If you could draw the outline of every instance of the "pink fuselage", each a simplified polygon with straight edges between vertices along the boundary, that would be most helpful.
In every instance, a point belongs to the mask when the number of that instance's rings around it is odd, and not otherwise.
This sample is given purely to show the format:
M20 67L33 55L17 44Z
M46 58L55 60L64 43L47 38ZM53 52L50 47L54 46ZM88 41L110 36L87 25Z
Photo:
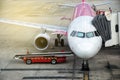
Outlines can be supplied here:
M82 4L78 4L75 8L73 16L73 20L78 17L83 16L89 16L93 17L97 15L96 14L94 10L92 9L90 5L85 2L80 3Z
M102 40L101 36L96 36L95 32L97 32L96 28L93 26L91 22L96 15L94 10L92 9L90 5L85 2L81 2L83 3L77 5L75 8L72 20L70 26L69 24L68 33L68 42L71 49L77 56L83 59L88 59L93 57L97 54L100 49L102 44Z

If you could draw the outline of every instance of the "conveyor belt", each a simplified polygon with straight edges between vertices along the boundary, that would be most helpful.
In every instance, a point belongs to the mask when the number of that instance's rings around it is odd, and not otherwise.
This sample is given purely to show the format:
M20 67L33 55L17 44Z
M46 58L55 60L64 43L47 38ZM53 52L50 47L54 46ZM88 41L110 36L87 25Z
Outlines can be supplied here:
M73 56L73 53L71 52L58 52L60 53L56 52L52 52L54 53L50 52L48 53L44 53L40 54L42 53L29 54L23 54L15 55L14 58L17 59L22 59L24 57L29 57L42 56Z

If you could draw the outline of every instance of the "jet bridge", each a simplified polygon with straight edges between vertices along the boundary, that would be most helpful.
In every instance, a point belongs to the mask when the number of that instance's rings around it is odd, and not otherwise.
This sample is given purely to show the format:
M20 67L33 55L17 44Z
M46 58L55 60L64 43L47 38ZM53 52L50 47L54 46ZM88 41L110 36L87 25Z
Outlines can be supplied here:
M109 22L104 14L102 15L98 15L93 19L92 23L96 28L98 32L101 36L104 42L105 42L110 39L111 39L111 29L110 20Z
M111 39L107 41L106 40L105 46L107 47L111 46L115 46L119 44L120 46L120 34L119 36L120 32L120 27L119 29L120 21L120 12L112 12L114 13L110 14L111 26L111 33L112 31L111 35Z
M105 43L105 47L114 46L119 44L120 46L120 27L119 29L120 21L120 12L111 12L113 13L109 13L106 15L98 15L93 19L92 23L96 28L100 34L102 38Z

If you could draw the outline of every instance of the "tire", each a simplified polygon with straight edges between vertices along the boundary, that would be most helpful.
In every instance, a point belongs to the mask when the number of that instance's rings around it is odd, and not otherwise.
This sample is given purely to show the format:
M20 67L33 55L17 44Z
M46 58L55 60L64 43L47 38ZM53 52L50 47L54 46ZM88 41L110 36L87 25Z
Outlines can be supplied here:
M55 39L55 47L58 47L58 39Z
M57 62L54 58L52 61L51 59L51 64L56 64Z
M32 62L29 58L27 61L26 59L26 64L31 64Z
M61 39L61 46L64 47L64 39Z

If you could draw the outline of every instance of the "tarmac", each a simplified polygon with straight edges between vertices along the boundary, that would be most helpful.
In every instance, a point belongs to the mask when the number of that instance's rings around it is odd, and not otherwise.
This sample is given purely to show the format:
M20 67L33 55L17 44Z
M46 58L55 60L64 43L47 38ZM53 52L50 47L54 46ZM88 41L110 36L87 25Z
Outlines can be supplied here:
M48 63L37 63L29 65L25 64L22 60L17 60L13 59L14 55L11 50L10 52L12 53L6 53L4 50L3 52L0 48L2 55L0 57L0 80L62 80L83 80L83 71L81 71L82 61L83 60L75 56L75 64L74 62L74 58L73 56L67 57L67 62L53 65L54 64ZM120 48L103 48L97 55L89 60L89 65L90 69L89 74L89 80L120 80ZM58 48L59 47L52 49L53 51L54 49L57 50ZM71 78L74 77L74 79ZM64 48L65 50L65 47ZM2 56L3 55L5 56Z
M27 65L21 60L16 60L12 58L17 54L26 53L27 48L31 53L40 53L41 51L36 50L33 45L33 41L35 37L36 36L43 31L37 29L24 27L22 26L0 23L0 80L25 80L23 79L30 80L45 80L45 78L49 80L72 80L73 77L77 78L73 80L84 80L83 79L83 72L81 71L82 59L75 57L75 65L74 62L74 58L73 56L69 57L67 57L67 62L59 64L53 65L49 63L43 63ZM65 3L77 2L80 0L33 0L0 0L0 17L3 18L12 19L22 21L37 23L49 24L53 25L68 26L69 22L71 21L60 20L62 16L71 17L72 15L73 9L69 8L65 9L66 8L60 8L59 9L58 4ZM102 48L100 52L94 57L89 60L89 65L90 69L89 74L89 80L120 80L120 48L118 47L114 47L110 48ZM48 49L45 51L54 51L69 50L69 49L65 40L66 45L64 46L66 47L54 47L52 42ZM116 11L120 11L120 1L118 0L112 1L114 0L110 0L115 5L110 4L109 6L110 6ZM50 40L52 41L55 39L56 35L51 35L49 36L54 37ZM103 6L104 10L108 8L108 6ZM100 2L100 1L95 0L95 4ZM85 0L90 2L94 2L93 0ZM46 32L49 34L52 32ZM101 0L104 1L106 0ZM70 13L72 14L67 14Z

